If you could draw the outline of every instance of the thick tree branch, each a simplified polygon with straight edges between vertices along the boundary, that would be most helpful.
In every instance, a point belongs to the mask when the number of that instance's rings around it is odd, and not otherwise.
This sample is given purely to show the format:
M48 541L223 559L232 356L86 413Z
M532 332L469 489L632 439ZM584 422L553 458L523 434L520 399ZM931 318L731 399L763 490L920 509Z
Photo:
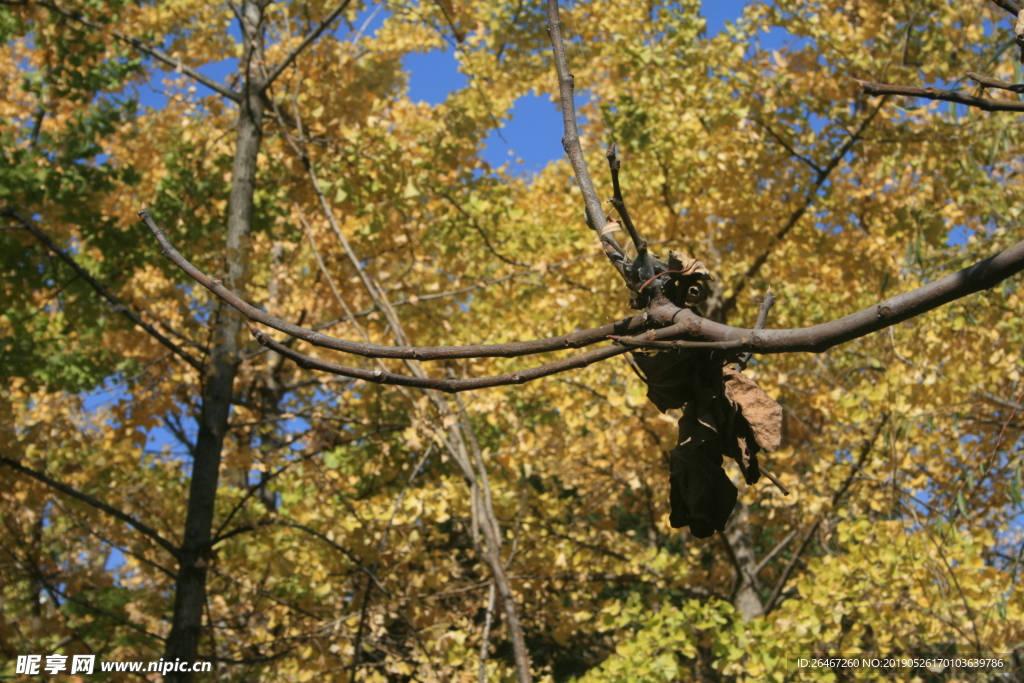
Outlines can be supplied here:
M30 221L14 210L6 209L2 213L16 220L41 243L66 263L87 283L102 297L114 306L114 310L120 312L134 324L141 328L168 349L195 369L202 372L204 366L201 362L161 333L151 325L143 321L139 315L129 308L117 297L94 278L67 253L56 245L44 232L39 229Z
M247 303L221 284L220 280L208 277L189 262L172 246L163 230L157 226L147 211L138 212L141 218L160 243L164 256L213 293L254 321L321 347L371 358L387 358L425 360L496 357L515 357L537 353L583 347L603 341L611 334L624 334L641 330L644 325L644 316L639 315L593 329L546 339L502 344L446 347L393 347L342 340L303 328L271 315Z
M295 60L307 47L317 40L327 27L335 21L348 6L352 0L342 0L323 21L318 24L316 28L309 32L299 45L294 48L279 64L272 69L259 86L259 90L266 90Z
M14 470L32 478L64 494L87 504L127 524L141 533L149 537L166 550L174 557L178 558L180 554L179 548L162 536L159 532L129 515L115 508L54 479L41 472L28 468L14 460L0 456L0 463Z
M683 338L682 342L667 342L668 348L712 348L768 354L804 351L820 353L830 348L911 318L962 297L989 288L1024 269L1024 245L1024 241L968 268L835 321L801 329L775 330L746 329L720 324L701 317L691 310L668 307L655 313L654 321L667 326L636 337L616 339L617 345L531 369L492 377L461 380L409 377L377 370L371 371L343 366L311 358L271 339L264 332L252 331L259 342L304 367L369 381L453 392L519 383L585 366L625 352L628 347L663 347L666 339ZM215 280L208 278L178 254L146 212L139 213L160 242L166 256L199 282L252 319L320 346L371 357L426 359L483 357L512 357L597 343L599 332L608 338L615 330L634 331L643 327L645 316L637 316L595 329L546 340L469 347L384 347L333 339L296 326L269 315L245 303Z
M819 353L839 344L858 338L906 320L973 293L990 288L1009 277L1024 270L1024 242L1020 242L1003 251L969 267L911 291L898 295L861 311L833 321L801 329L756 330L733 327L702 318L692 311L681 309L663 322L681 324L686 330L685 337L723 343L739 343L729 348L761 354L772 354L802 351Z
M957 92L931 87L924 87L900 85L881 84L857 80L864 92L870 95L895 95L919 97L933 100L955 102L990 112L1009 111L1019 112L1024 111L1024 102L986 98L962 94Z
M110 34L119 40L132 46L141 52L150 56L167 66L177 70L228 99L240 103L242 99L242 95L209 78L192 68L184 65L181 59L172 57L155 47L102 23L94 21L76 11L65 8L49 0L43 0L37 4L88 27L99 30L109 30Z

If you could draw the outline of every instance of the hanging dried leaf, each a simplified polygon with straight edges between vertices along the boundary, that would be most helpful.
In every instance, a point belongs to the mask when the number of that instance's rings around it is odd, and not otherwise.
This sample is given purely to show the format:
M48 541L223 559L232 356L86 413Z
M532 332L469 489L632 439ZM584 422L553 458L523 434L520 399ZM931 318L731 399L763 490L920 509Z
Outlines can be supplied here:
M745 481L749 485L756 484L760 477L757 454L761 448L754 438L751 428L734 403L726 399L727 407L725 411L727 415L726 426L722 438L724 449L724 454L737 462Z
M717 438L708 440L691 437L671 451L671 480L670 497L671 511L670 522L673 528L689 526L694 537L703 538L711 536L715 530L722 531L736 503L737 491L722 467L722 457Z
M697 375L699 367L706 364L702 362L708 354L668 352L669 353L634 353L633 358L645 377L648 388L647 396L657 408L663 412L672 409L680 408L686 403L696 398L696 387L700 384Z
M708 537L717 529L722 531L736 500L737 492L722 467L723 455L736 461L747 484L756 484L760 480L759 451L772 452L779 447L781 439L782 411L780 405L772 399L752 380L731 367L723 367L713 360L713 354L693 351L634 355L637 364L647 378L649 399L662 411L685 406L684 414L679 423L679 445L671 451L671 523L674 528L689 526L696 537Z
M749 425L754 438L763 451L771 453L778 449L781 443L782 417L782 407L764 392L755 381L731 367L727 367L722 370L725 378L725 396L737 406L743 418Z
M728 439L729 413L721 409L728 404L724 399L720 369L717 365L691 363L696 369L691 387L695 398L686 403L686 408L679 422L679 445L670 452L671 474L671 523L674 528L689 526L695 537L704 538L712 535L716 529L722 531L736 503L737 491L723 469L723 438Z
M714 279L708 270L701 261L687 256L681 252L670 250L669 255L669 269L672 271L678 271L681 277L697 276L701 279Z

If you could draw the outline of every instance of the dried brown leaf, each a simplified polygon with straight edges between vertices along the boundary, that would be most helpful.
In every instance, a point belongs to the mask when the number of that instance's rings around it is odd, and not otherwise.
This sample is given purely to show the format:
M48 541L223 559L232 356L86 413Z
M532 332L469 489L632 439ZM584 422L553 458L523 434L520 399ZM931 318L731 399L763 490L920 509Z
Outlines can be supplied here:
M673 528L689 526L693 535L698 538L708 538L715 530L723 531L737 499L737 491L722 467L722 455L718 451L718 439L702 440L692 437L671 451L670 522Z
M693 276L697 276L703 279L713 279L710 273L701 261L687 256L681 252L670 250L669 255L669 269L672 271L678 271L681 277Z
M722 370L725 378L725 393L727 398L737 406L743 419L748 423L754 438L759 446L766 452L773 452L778 449L781 443L782 419L782 407L764 392L755 381L729 366Z

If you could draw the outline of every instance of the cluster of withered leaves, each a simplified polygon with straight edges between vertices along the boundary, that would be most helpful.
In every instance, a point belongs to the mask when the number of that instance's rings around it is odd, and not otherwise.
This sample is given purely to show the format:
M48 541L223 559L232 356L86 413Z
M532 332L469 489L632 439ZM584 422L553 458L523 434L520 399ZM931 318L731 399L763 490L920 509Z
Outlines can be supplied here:
M690 526L692 534L699 538L710 537L716 530L723 531L737 500L737 490L722 467L723 455L735 459L747 484L755 484L760 478L757 452L773 452L781 445L782 409L754 380L744 375L738 366L725 365L726 358L716 351L684 350L633 354L637 364L646 375L649 399L662 411L685 408L679 423L679 442L671 452L671 525L675 528ZM678 305L693 307L705 300L705 281L712 278L706 267L699 261L673 251L670 255L670 272L675 271L673 281L666 289L666 296Z

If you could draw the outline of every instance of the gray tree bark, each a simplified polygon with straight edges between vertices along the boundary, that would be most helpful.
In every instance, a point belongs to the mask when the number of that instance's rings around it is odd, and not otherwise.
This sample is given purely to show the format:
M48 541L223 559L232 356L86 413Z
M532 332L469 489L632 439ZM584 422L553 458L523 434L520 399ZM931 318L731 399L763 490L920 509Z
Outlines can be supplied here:
M216 317L211 355L205 368L199 425L176 588L171 632L166 645L164 659L191 663L197 660L206 600L206 583L211 537L223 444L227 431L234 382L240 361L239 352L242 315L232 307L221 304ZM252 224L257 160L263 133L264 106L257 66L262 61L263 5L262 1L244 0L240 15L245 44L239 72L245 84L236 131L236 143L228 210L224 281L243 289L247 258L247 243ZM176 683L186 683L194 679L191 672L171 672L164 679Z

